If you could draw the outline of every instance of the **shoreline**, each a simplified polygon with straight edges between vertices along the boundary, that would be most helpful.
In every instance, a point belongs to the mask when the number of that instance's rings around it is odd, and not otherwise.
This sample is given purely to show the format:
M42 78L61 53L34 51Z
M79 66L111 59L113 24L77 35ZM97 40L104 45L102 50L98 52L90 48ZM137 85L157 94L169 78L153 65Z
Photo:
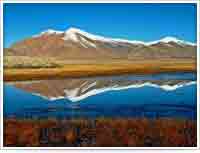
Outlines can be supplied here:
M55 79L71 77L83 77L104 76L116 75L133 74L138 74L136 75L145 74L170 73L181 72L196 72L196 62L188 62L188 63L172 61L174 62L160 62L160 63L156 61L157 62L145 63L140 62L134 63L135 62L131 63L103 64L69 64L62 66L64 67L56 68L5 68L3 78L4 76L4 81L17 81L36 80L51 79Z

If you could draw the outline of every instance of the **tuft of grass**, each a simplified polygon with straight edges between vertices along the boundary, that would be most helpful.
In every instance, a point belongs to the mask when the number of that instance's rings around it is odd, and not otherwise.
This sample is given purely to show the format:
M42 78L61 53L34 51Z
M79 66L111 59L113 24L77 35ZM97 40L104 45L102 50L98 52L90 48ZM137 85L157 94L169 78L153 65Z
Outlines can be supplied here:
M55 68L62 67L62 65L54 59L52 58L45 58L35 57L19 56L4 56L4 61L3 59L4 67L5 68Z

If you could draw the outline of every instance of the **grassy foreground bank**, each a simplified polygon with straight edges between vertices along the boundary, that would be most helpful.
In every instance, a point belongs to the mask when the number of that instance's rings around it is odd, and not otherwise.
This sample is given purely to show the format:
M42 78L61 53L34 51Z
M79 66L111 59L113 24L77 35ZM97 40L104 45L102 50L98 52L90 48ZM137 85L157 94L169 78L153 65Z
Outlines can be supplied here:
M15 81L32 80L51 79L71 77L77 77L100 76L110 75L131 74L152 74L157 73L180 72L196 72L196 61L192 60L165 60L161 61L155 60L148 60L146 61L130 61L126 62L122 61L103 63L105 62L93 62L88 64L84 63L69 64L69 63L62 64L62 66L56 67L42 68L44 67L30 68L5 68L4 71L4 81Z

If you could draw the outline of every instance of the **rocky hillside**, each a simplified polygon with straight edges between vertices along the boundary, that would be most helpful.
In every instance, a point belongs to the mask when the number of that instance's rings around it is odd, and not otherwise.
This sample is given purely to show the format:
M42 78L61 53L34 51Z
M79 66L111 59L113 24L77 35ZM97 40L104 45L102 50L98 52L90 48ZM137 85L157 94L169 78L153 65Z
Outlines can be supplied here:
M4 50L4 55L20 56L39 57L52 57L65 60L70 59L150 59L173 58L196 58L196 46L195 44L172 37L166 37L160 40L151 42L132 41L128 40L108 38L91 34L76 28L71 28L66 31L62 32L63 31L48 30L41 33L32 37L16 43L11 46L11 47Z

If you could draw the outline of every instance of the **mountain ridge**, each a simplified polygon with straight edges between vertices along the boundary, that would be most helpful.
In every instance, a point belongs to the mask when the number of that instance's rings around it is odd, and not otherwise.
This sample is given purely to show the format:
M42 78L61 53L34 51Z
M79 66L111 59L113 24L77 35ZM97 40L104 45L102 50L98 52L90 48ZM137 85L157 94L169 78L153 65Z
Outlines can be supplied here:
M161 42L169 43L170 42L174 42L186 44L193 46L197 45L196 44L188 41L179 39L173 36L166 36L160 39L161 40L156 40L147 42L136 40L131 40L118 38L114 38L106 37L98 35L92 34L77 28L72 27L70 28L69 29L65 31L61 31L50 29L47 30L42 32L38 35L35 35L35 37L42 36L40 35L47 34L59 34L72 35L76 33L82 34L86 36L90 37L97 40L112 41L112 40L117 42L125 42L138 44L149 45L155 44ZM63 40L68 39L64 37Z
M196 45L190 42L178 39L174 37L169 36L162 39L150 42L135 41L125 40L126 39L109 38L92 34L89 33L76 28L70 28L63 32L50 29L46 31L41 32L39 35L35 35L22 41L17 42L9 48L9 55L20 56L41 57L52 57L64 59L68 60L69 59L128 59L149 59L172 58L196 58ZM7 51L5 51L5 55L8 55Z

